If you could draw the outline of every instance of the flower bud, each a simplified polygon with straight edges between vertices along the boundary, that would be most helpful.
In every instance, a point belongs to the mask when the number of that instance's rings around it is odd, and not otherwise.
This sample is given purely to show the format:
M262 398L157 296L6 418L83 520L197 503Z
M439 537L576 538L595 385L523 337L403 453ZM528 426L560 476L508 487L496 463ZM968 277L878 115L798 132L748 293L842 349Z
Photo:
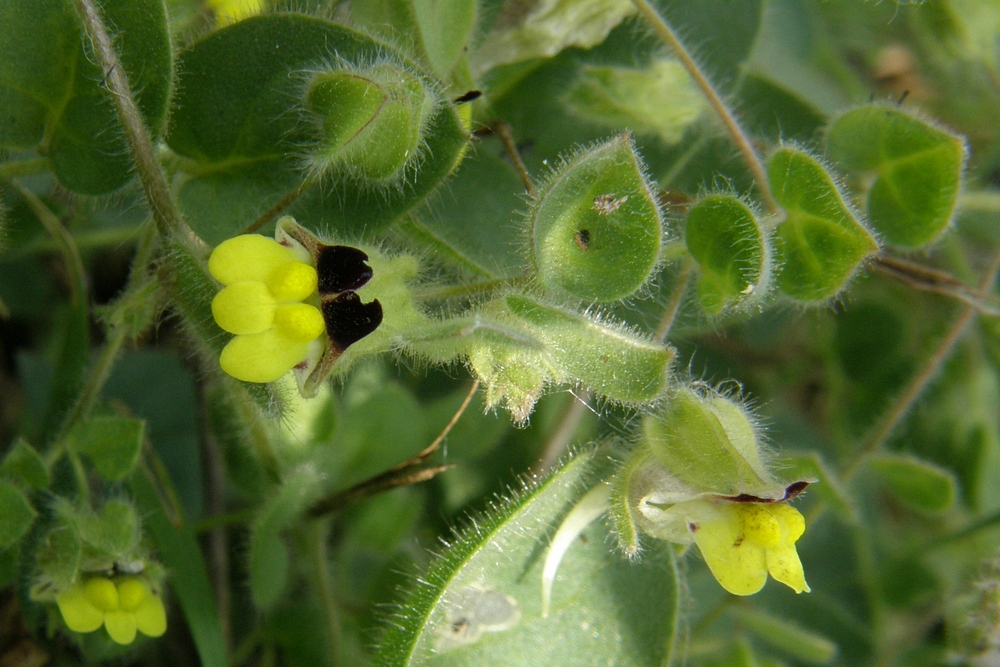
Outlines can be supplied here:
M384 181L402 174L404 167L418 159L427 120L437 105L437 100L420 77L393 63L385 62L366 67L325 70L315 74L309 82L305 97L307 107L318 121L322 136L311 158L313 168L317 171L338 170L356 173L366 179Z

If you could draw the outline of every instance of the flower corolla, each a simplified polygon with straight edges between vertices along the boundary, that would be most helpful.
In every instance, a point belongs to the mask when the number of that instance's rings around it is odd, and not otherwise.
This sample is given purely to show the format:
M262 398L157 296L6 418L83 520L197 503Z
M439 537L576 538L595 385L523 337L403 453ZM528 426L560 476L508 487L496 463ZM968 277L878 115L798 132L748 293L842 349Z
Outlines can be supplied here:
M62 591L56 598L57 605L68 628L74 632L87 633L95 631L103 625L114 642L124 645L130 644L135 640L137 631L151 637L159 637L165 633L167 625L165 609L162 600L144 581L134 577L113 580L103 576L94 576L74 584Z

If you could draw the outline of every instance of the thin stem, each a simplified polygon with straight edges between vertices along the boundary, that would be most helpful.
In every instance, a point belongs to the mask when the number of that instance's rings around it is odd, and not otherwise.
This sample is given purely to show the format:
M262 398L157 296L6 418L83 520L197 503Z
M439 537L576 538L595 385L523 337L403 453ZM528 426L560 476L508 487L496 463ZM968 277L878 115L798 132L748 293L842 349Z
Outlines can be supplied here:
M329 637L331 665L335 667L339 662L339 650L341 634L337 603L333 593L329 572L327 547L328 527L328 521L315 521L310 528L312 532L311 537L313 544L313 573L323 606L327 623Z
M227 655L232 653L232 597L230 591L230 567L228 534L225 525L221 524L210 529L208 536L208 560L213 588ZM200 429L203 458L203 466L205 489L205 500L208 511L211 515L219 515L224 512L226 499L225 486L226 481L224 460L217 441L207 426L206 403L203 392L199 392L198 400Z
M73 447L66 447L65 452L70 462L83 505L90 506L90 490L88 477L85 468L79 455Z
M47 158L41 157L24 160L0 163L0 180L8 180L15 177L31 175L42 173L50 169L50 162Z
M876 425L861 450L854 455L844 469L840 479L846 482L857 472L865 459L885 443L939 371L944 362L949 356L977 311L974 306L966 306L959 315L922 368L912 379L891 408ZM980 283L976 293L976 299L980 301L992 286L1000 269L1000 251L998 251Z
M278 202L240 233L247 234L254 233L269 222L280 213L294 202L318 182L316 178L310 176L305 179Z
M74 0L86 31L105 75L105 80L112 94L112 98L127 139L145 195L160 235L167 238L180 224L180 216L157 158L151 138L131 92L131 87L124 67L119 60L109 35L94 0Z
M73 238L60 220L34 193L13 179L11 183L28 205L54 242L57 250L62 258L70 278L71 303L76 308L81 305L81 299L86 299L86 281L83 263Z
M565 409L562 416L552 434L548 439L537 462L533 467L533 473L541 474L550 469L571 443L573 436L576 432L583 417L589 409L585 401L591 400L589 391L581 398L573 395L571 402Z
M771 192L763 164L756 152L750 139L741 127L733 114L723 101L699 66L672 29L649 3L647 0L632 0L636 7L657 34L673 51L694 82L698 86L736 144L756 182L769 209L773 214L781 210Z
M319 518L336 513L348 506L379 493L400 487L426 481L455 466L449 464L427 468L420 468L437 450L468 407L480 384L478 378L473 383L465 398L448 423L430 445L413 457L395 466L386 472L364 481L346 490L321 499L310 507L306 515L311 518Z
M877 257L872 265L875 270L902 282L913 289L930 292L956 300L973 308L983 315L990 316L1000 316L1000 310L983 303L970 294L972 290L964 283L948 273L918 264L891 257Z
M533 180L524 163L513 137L510 125L504 121L496 120L489 128L500 140L506 152L510 158L516 171L524 184L526 190L531 196L535 196L536 190Z
M675 285L672 291L665 311L660 321L654 336L657 341L665 343L687 290L690 280L692 272L692 262L688 259L683 263Z

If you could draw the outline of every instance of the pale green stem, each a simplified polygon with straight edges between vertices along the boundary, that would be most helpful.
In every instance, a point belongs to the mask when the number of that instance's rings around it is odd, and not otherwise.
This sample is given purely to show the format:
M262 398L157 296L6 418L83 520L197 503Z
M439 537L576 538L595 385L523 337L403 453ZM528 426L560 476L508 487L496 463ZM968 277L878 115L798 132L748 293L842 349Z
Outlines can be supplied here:
M633 0L634 4L662 41L668 45L706 98L713 110L720 119L742 155L771 213L778 213L781 209L773 197L762 161L757 154L749 137L741 127L733 114L684 45L673 30L650 4L647 0Z
M241 234L248 234L256 232L298 199L306 192L318 183L318 178L314 176L308 176L297 186L287 194L283 198L241 232Z
M86 299L86 284L85 273L81 257L72 237L60 220L34 193L13 179L11 183L28 205L51 238L63 260L70 278L71 301L74 307L81 305L81 299Z
M687 291L692 272L692 261L688 258L683 263L675 285L672 291L665 311L654 335L655 339L660 342L665 342Z
M127 139L145 195L160 235L165 238L178 228L181 218L158 160L151 138L131 92L131 87L124 67L119 60L110 37L94 0L73 0L98 60L105 74L105 79Z
M32 175L48 171L51 167L49 159L42 157L24 160L0 163L0 180L8 180L15 177Z
M590 408L587 403L591 397L590 392L586 392L582 397L572 396L571 401L564 411L562 417L552 434L548 439L539 458L532 470L537 474L541 474L549 470L552 466L566 450L578 428L583 417Z
M328 553L327 546L329 519L320 519L315 521L307 528L312 531L311 538L313 542L313 573L315 581L323 606L328 626L330 648L331 664L334 667L339 663L340 631L339 613L333 592L329 572Z

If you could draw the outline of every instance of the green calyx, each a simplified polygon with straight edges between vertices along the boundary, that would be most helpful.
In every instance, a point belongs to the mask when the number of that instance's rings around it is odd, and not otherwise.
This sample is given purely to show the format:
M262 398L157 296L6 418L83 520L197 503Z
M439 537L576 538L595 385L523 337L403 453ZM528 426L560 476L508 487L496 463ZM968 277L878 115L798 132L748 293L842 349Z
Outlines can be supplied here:
M418 76L392 63L380 63L367 68L326 70L316 73L310 81L305 96L308 109L319 121L322 136L311 158L313 168L320 172L335 169L355 173L367 179L382 181L401 175L405 167L418 159L427 120L437 105L436 99Z
M607 302L623 299L637 292L650 278L658 261L663 233L661 214L629 135L625 134L577 155L566 162L539 191L530 215L532 251L539 281L549 290L570 294L586 301Z
M765 468L758 434L751 419L741 406L725 396L709 391L703 395L689 388L681 388L667 398L662 409L643 420L643 438L657 461L677 480L696 492L731 497L747 494L758 498L777 499L784 495L785 489Z

